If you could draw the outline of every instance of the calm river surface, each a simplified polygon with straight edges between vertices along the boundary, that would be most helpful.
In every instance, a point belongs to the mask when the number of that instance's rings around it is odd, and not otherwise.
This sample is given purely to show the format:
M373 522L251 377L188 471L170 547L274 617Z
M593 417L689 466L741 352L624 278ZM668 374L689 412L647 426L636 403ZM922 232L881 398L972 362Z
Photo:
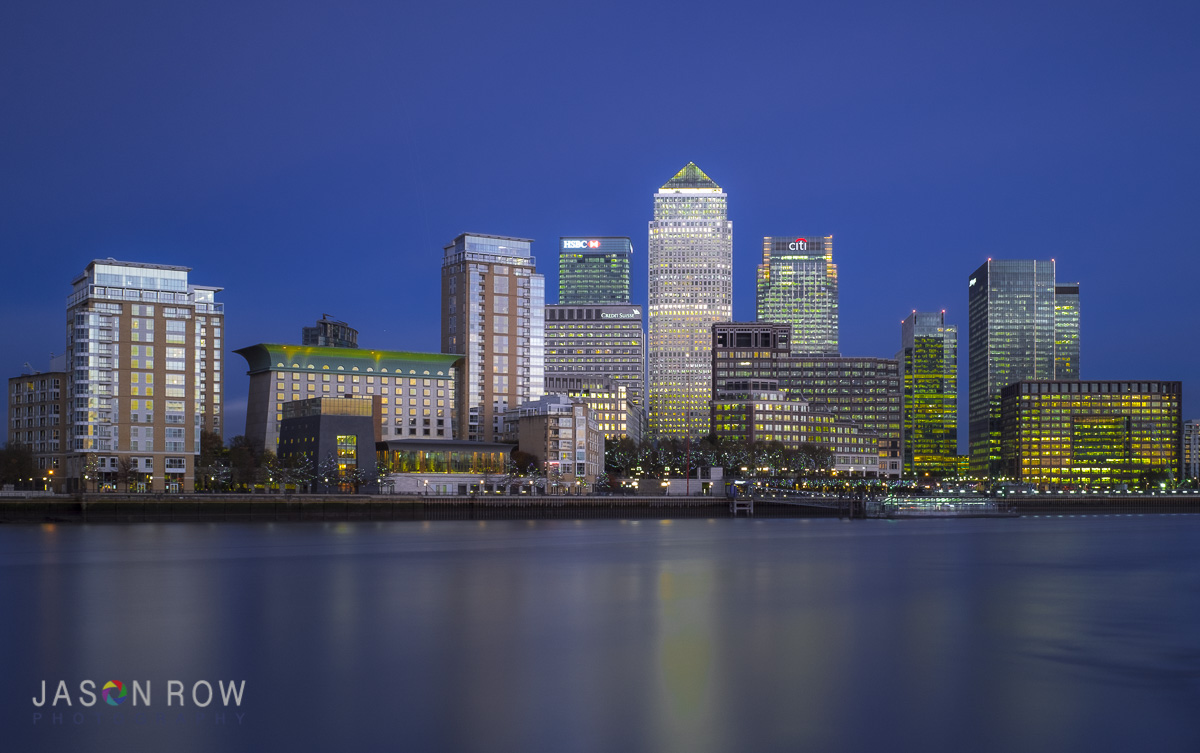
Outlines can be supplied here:
M1098 516L979 520L868 521L800 520L559 521L311 524L166 524L0 527L0 751L682 751L1200 751L1200 516ZM150 685L150 705L131 693L114 707L98 696L109 680ZM241 706L222 706L218 683L245 680ZM51 703L60 679L67 682L70 702ZM170 680L182 682L184 702L166 697ZM78 686L94 681L95 706ZM218 698L203 708L206 690L210 682ZM46 705L33 705L46 681Z

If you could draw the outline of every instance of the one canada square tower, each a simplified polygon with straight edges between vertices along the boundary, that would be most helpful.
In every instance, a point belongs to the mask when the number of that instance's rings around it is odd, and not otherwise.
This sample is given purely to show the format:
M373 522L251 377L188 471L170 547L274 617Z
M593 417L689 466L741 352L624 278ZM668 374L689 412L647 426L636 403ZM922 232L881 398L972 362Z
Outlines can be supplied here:
M699 437L708 433L711 395L711 325L732 319L732 224L727 218L727 194L694 163L689 163L655 193L653 221L649 222L648 360L649 432L651 436Z

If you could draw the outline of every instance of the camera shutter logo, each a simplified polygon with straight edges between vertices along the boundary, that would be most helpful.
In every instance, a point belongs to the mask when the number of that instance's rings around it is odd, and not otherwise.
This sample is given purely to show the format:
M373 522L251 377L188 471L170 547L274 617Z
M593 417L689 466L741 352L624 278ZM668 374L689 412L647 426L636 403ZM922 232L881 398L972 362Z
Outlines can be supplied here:
M102 687L102 697L109 705L116 706L124 702L127 696L128 692L124 684L120 681L109 681Z

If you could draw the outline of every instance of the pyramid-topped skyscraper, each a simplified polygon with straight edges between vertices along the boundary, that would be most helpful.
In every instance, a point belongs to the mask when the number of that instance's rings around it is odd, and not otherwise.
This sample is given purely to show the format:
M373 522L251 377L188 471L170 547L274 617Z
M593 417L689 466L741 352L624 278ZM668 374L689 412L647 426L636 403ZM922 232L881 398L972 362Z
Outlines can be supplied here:
M732 319L732 224L727 218L727 197L721 188L691 161L655 193L653 221L649 223L648 261L649 265L648 350L649 432L651 436L704 436L710 432L711 368L711 324Z

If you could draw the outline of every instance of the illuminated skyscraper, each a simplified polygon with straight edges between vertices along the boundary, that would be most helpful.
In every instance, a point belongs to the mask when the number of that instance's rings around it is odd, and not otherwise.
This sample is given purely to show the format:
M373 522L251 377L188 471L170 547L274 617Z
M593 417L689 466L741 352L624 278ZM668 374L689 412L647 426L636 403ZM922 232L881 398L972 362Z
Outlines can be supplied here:
M757 321L792 324L791 346L793 354L839 354L838 292L837 267L832 261L832 236L787 236L783 237L765 237L763 243L763 260L757 271Z
M594 304L628 304L630 300L629 285L629 268L633 245L628 237L561 237L560 242L559 271L559 303L563 305Z
M1079 379L1079 284L1057 284L1055 260L989 260L970 276L968 286L969 320L969 449L971 474L982 477L1000 473L1000 393L1003 388L1020 380Z
M544 277L537 273L529 239L463 233L445 246L442 273L442 352L463 355L462 373L456 392L458 424L454 436L467 440L490 442L500 435L502 418L508 410L544 395Z
M902 322L902 345L897 357L903 368L904 396L903 406L904 424L904 475L922 478L928 475L939 477L957 476L957 327L944 325L944 312L914 312Z
M1062 284L1056 283L1055 288L1055 379L1079 379L1079 283Z
M710 431L711 369L711 324L732 319L732 224L727 218L727 194L693 163L689 163L655 194L654 220L649 223L649 295L648 299L649 431L652 436L702 436Z

